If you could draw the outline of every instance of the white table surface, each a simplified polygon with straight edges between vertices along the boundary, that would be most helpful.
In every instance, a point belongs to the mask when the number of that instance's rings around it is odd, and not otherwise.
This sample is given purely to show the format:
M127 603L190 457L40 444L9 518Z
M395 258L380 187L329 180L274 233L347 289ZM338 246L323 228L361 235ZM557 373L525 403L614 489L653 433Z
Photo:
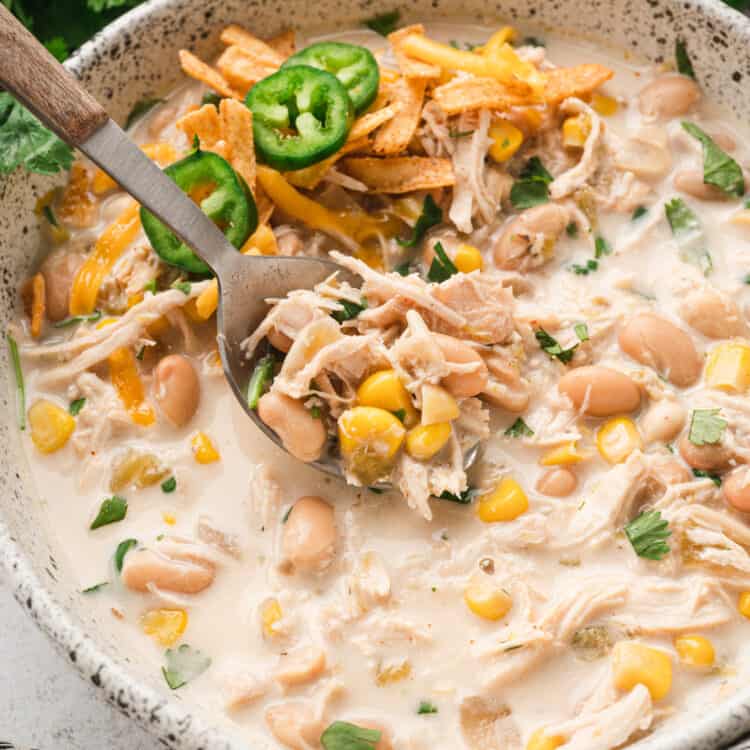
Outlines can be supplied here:
M47 750L163 750L163 746L102 700L94 687L86 683L70 664L53 647L17 603L4 583L0 569L0 740L13 743L23 748L30 747Z

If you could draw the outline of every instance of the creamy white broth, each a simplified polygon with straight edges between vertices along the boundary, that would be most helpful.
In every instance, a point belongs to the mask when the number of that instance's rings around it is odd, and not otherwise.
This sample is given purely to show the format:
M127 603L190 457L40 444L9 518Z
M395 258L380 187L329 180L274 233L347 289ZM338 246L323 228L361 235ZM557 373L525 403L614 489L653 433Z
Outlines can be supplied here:
M631 735L691 720L745 683L749 658L743 642L748 622L736 611L736 589L706 588L707 605L724 602L733 612L726 625L693 629L710 638L717 652L714 669L700 671L680 664L673 645L674 633L639 633L639 593L649 586L686 585L655 597L677 607L695 593L697 571L675 574L637 557L622 532L601 544L563 545L556 536L545 543L517 543L535 532L526 521L566 508L583 511L613 470L597 455L575 467L579 486L568 498L547 497L536 491L540 454L559 441L545 426L552 391L564 368L540 350L530 350L523 371L534 394L522 418L536 433L534 438L509 439L502 434L518 415L496 410L482 460L470 472L471 485L487 491L503 476L513 476L529 495L529 513L506 524L485 524L477 518L476 506L433 500L430 523L408 509L399 493L378 494L328 478L288 456L261 435L235 402L211 356L205 333L200 348L190 355L200 375L202 393L198 411L185 428L175 429L162 420L148 430L128 429L84 462L69 447L44 457L24 438L52 531L61 539L82 589L108 579L109 585L89 596L91 606L119 613L113 620L124 653L158 671L164 663L164 648L142 632L139 619L148 609L186 608L190 621L181 640L211 657L211 668L179 691L217 714L226 714L250 737L278 747L263 717L269 705L300 700L322 707L321 728L336 720L374 722L389 730L396 748L473 747L462 728L461 707L473 696L486 697L500 747L524 747L534 731L613 705L609 655L588 661L566 643L547 652L534 667L494 688L493 672L507 663L497 634L522 634L529 612L538 617L559 596L596 580L622 587L621 602L597 609L586 625L608 625L613 642L633 636L672 655L674 675L669 697L654 704L653 721ZM646 389L661 387L655 372L624 357L617 344L617 330L629 315L651 309L681 325L678 309L688 287L703 281L694 267L681 262L664 214L663 202L679 194L701 218L715 268L709 280L746 310L750 289L742 280L750 269L750 238L747 228L731 222L741 203L699 201L674 190L671 178L683 168L701 169L700 148L675 119L660 124L672 158L671 170L652 186L645 216L633 222L630 211L601 211L598 232L613 249L588 276L576 275L568 269L593 257L593 238L561 236L551 261L528 273L534 291L518 296L516 318L558 317L555 335L565 347L575 344L574 324L585 322L596 347L594 360L641 376ZM194 538L200 518L209 518L213 527L236 537L241 559L217 551L216 580L198 595L134 593L121 584L111 559L118 542L131 537L148 547L161 535ZM284 515L299 497L317 494L334 505L338 540L333 565L321 576L285 575L278 569ZM602 90L620 102L618 113L605 119L607 129L625 138L644 125L634 97L660 71L591 42L544 34L547 59L560 66L599 61L617 72ZM91 532L87 528L109 490L109 464L124 445L157 454L177 478L177 490L167 495L158 487L122 491L129 503L126 519ZM498 622L484 621L464 604L464 589L487 557L514 600L510 613ZM322 678L284 693L273 677L285 654L311 642L325 649L327 668ZM352 615L351 587L367 553L375 553L387 573L391 592ZM710 133L731 135L738 144L732 155L744 168L749 163L743 128L705 99L687 118ZM172 106L176 116L201 97L200 87L183 88L133 128L138 142L150 142L149 124ZM430 37L481 44L495 29L472 25L428 24ZM64 406L80 392L37 387L44 368L27 359L25 367L29 404L42 395ZM210 436L222 459L210 465L195 464L189 440L198 429ZM321 38L343 39L381 51L387 42L369 31L298 38L298 47ZM282 609L281 634L264 638L260 612L268 598L277 598ZM238 678L257 687L246 707L227 709L229 685ZM588 418L571 427L596 454L593 435L603 420ZM706 390L702 382L677 392L687 407ZM170 125L161 136L184 148L184 136ZM700 353L716 343L689 328ZM379 685L388 669L400 670L403 678ZM90 233L99 234L118 212L113 209ZM417 714L421 701L433 703L438 713Z

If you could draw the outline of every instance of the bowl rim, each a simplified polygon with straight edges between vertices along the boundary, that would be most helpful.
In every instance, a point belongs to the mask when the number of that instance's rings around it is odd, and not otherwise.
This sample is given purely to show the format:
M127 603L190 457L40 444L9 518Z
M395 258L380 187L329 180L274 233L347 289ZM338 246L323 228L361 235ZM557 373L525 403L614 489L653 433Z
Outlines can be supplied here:
M166 698L154 689L139 681L131 672L102 650L92 636L79 628L42 578L35 571L31 562L18 542L14 540L0 512L0 569L15 598L57 650L73 663L80 676L102 690L102 698L133 720L167 746L189 750L249 750L248 742L193 713L189 705L171 696ZM750 687L746 687L716 706L710 715L697 718L684 728L642 740L634 746L641 750L687 750L723 746L750 731ZM64 62L66 69L80 79L94 66L99 56L140 22L159 12L169 11L171 5L178 11L182 0L147 0L114 20L88 40ZM680 4L687 11L701 14L725 27L745 26L739 30L750 42L750 19L719 0L689 0ZM387 9L402 5L401 0L389 0Z

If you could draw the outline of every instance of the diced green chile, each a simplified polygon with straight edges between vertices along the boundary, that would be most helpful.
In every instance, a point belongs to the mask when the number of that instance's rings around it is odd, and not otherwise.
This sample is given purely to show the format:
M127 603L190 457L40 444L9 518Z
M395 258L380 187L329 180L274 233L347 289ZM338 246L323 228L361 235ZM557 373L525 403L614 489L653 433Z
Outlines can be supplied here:
M282 68L303 65L327 71L337 77L349 94L356 113L361 113L369 107L377 96L379 85L379 67L372 53L366 48L356 45L333 41L314 44L296 53L286 60Z
M200 203L201 209L220 227L231 244L239 249L257 227L257 210L252 195L242 179L225 159L214 153L197 149L183 159L167 167L164 171L183 191L189 194L204 189L211 189L209 193ZM150 212L142 207L141 218L144 229L154 250L166 263L192 273L204 275L211 273L209 267L184 243Z
M345 142L353 121L354 114L352 102L343 85L334 75L313 67L300 65L284 68L253 85L245 102L253 114L253 132L256 151L264 162L281 171L297 170L318 162L338 151Z

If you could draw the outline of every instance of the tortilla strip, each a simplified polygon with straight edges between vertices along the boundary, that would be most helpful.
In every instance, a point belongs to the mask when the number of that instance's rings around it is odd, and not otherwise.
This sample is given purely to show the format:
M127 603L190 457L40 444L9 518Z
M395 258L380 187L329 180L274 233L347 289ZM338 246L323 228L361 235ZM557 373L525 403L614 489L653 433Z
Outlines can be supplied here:
M196 136L199 138L201 149L212 150L222 138L222 123L217 110L213 105L207 104L187 114L175 122L175 127L183 131L188 139L188 143L192 145Z
M394 117L401 109L401 105L395 102L394 103L363 115L354 122L347 139L347 143L359 140L367 136L386 122Z
M258 224L263 225L268 223L275 209L275 205L261 187L256 180L255 191L255 200L258 216Z
M230 25L223 30L220 37L222 43L228 46L236 46L240 47L252 56L258 63L277 68L283 63L284 58L268 44L253 35L249 32L237 25Z
M268 46L285 59L296 53L296 36L295 31L290 29L275 36L267 40Z
M613 77L614 73L611 69L599 64L582 64L571 67L552 69L546 72L547 80L544 97L548 103L556 104L569 97L584 97Z
M256 163L254 149L252 112L243 104L232 99L222 99L219 106L219 111L222 135L227 144L230 163L235 171L242 177L250 189L254 192L256 172Z
M399 103L401 107L400 111L379 130L374 139L372 147L373 153L384 155L392 155L400 153L406 149L414 136L420 121L426 85L426 80L415 78L410 79L400 78L389 86L389 103Z
M420 24L414 24L400 29L388 35L388 39L392 47L400 70L403 76L407 78L414 78L437 79L441 77L441 67L420 61L406 55L401 48L401 43L403 39L412 34L425 35L424 27Z
M291 184L297 187L310 190L315 189L338 160L347 154L368 148L369 142L366 137L352 141L351 137L340 150L331 156L317 163L305 168L282 173L285 179Z
M372 192L395 194L405 193L417 190L424 190L455 185L455 178L451 160L431 157L394 157L385 159L366 157L349 157L342 162L343 170L349 175L365 184Z
M244 94L257 82L277 71L279 67L266 63L260 62L257 57L240 46L232 45L225 49L216 62L217 67L228 83L240 92Z
M511 92L502 84L494 78L476 77L455 78L447 83L437 87L433 91L433 99L448 116L478 109L507 110L515 106L520 106L529 103L527 98Z
M204 83L223 97L238 99L243 99L242 95L233 89L229 83L220 73L188 51L184 49L179 51L179 58L182 69L185 74Z

